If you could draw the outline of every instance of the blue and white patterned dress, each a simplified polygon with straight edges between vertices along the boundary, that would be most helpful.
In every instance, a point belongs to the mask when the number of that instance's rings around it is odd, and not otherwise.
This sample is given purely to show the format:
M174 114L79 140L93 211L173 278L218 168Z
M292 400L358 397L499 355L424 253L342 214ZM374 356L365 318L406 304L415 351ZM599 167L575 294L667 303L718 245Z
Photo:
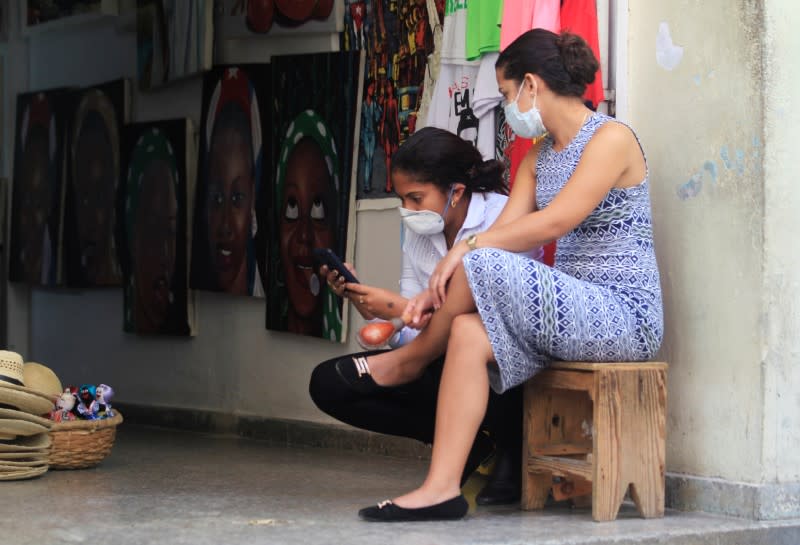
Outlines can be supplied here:
M490 384L495 391L502 392L523 382L555 360L582 361L640 361L650 359L660 347L663 331L663 315L659 276L653 244L648 180L646 176L640 185L623 189L612 188L594 211L575 229L558 240L555 264L552 268L522 255L491 248L481 248L468 253L463 260L473 297L488 334L498 366L490 366ZM601 125L614 119L599 113L590 117L567 147L560 151L553 150L551 137L546 139L540 150L536 165L538 210L545 209L572 175L589 140Z

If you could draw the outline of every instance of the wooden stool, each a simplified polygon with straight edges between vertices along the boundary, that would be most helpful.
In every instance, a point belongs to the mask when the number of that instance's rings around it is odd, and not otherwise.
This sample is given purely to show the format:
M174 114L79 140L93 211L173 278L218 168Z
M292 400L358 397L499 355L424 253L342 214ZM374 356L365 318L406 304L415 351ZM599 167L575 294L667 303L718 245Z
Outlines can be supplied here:
M522 510L542 509L553 485L553 477L561 477L573 485L566 491L591 489L592 517L595 521L609 521L615 519L628 488L641 516L645 518L662 517L664 512L665 470L666 362L617 363L557 362L527 382L524 391L524 422Z

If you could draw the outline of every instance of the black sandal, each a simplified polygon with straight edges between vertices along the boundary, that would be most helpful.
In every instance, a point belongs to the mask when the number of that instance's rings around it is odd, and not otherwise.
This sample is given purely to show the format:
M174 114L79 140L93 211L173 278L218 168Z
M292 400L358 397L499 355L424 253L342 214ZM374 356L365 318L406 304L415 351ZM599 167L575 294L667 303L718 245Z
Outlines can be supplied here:
M388 388L376 383L371 376L366 356L346 356L336 361L334 366L340 378L354 390L362 394L372 394L384 391Z
M463 518L467 514L469 506L463 495L459 495L449 500L430 506L418 508L404 508L396 505L389 500L382 502L377 505L361 509L358 514L363 519L370 522L410 522L456 520Z

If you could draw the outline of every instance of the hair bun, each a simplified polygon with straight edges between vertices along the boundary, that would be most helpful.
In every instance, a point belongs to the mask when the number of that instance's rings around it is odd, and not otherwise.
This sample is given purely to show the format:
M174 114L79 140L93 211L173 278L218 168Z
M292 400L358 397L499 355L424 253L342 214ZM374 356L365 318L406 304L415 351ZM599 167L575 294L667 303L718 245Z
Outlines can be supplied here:
M497 178L501 179L505 170L505 166L502 162L492 159L477 163L469 169L468 173L471 180L474 181L473 187L475 191L484 192L497 191ZM505 194L502 190L497 192ZM507 190L507 188L502 189Z
M557 37L555 42L557 47L566 71L574 83L582 85L587 85L593 82L595 79L599 64L592 51L586 42L581 36L567 32L563 32Z

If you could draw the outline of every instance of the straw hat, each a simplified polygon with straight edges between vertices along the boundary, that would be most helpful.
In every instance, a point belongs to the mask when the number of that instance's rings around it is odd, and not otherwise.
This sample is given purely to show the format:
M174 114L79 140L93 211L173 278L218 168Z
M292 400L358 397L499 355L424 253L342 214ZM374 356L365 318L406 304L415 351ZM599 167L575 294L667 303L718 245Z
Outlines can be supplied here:
M49 466L40 466L42 467L30 468L10 468L6 470L0 466L0 481L5 480L15 480L31 478L39 476L47 472Z
M51 445L50 433L41 433L25 437L20 437L11 442L0 441L0 457L5 453L16 453L37 452L46 451Z
M23 367L23 382L27 387L53 397L58 397L63 391L61 383L57 375L49 368L37 362L26 362Z
M44 427L48 430L53 426L53 421L36 415L12 409L8 409L0 408L0 419L7 419L27 421Z
M48 465L47 458L41 458L39 459L13 460L0 460L0 465L4 468L14 468L14 470L18 470L23 468L27 468L40 467Z
M10 351L0 350L0 407L11 407L32 414L41 415L49 413L54 407L52 396L25 386L24 377L24 367L22 357L18 354Z
M28 452L0 452L0 464L4 464L8 461L13 461L24 460L42 462L49 462L50 449L41 449L43 450Z
M28 436L41 433L48 431L49 427L36 423L24 420L0 418L0 439L14 439L18 436Z

